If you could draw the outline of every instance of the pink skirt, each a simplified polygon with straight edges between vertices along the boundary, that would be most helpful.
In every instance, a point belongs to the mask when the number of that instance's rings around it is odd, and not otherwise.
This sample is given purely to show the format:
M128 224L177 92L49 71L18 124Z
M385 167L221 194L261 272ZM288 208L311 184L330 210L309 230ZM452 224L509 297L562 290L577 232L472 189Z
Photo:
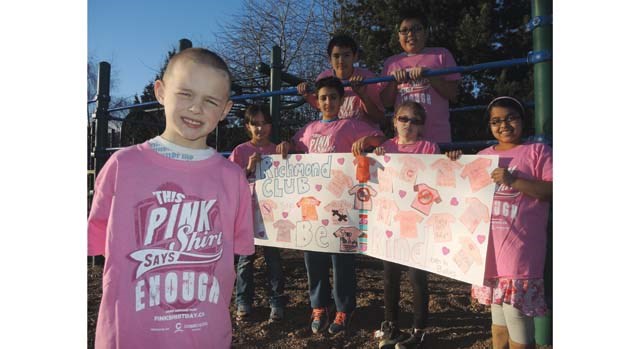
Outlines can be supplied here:
M477 299L480 304L488 305L495 304L501 305L504 303L511 305L527 316L542 316L546 313L547 309L544 297L544 279L521 279L497 278L484 281L488 286L480 286L472 285L471 294L473 298Z

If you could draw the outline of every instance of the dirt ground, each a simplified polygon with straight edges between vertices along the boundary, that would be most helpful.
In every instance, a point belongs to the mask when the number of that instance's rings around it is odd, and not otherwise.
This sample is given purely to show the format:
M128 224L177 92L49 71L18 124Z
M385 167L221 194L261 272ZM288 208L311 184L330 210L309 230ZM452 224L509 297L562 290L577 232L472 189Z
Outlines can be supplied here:
M377 348L377 343L372 336L383 320L383 269L381 260L365 256L357 256L358 284L357 307L348 336L340 334L333 336L326 333L322 335L312 335L309 325L310 309L308 295L306 273L301 251L284 249L282 253L284 272L287 277L285 291L289 298L284 321L280 323L268 323L269 309L266 289L264 257L256 257L256 296L254 300L254 310L249 320L240 322L234 320L232 348ZM490 331L491 319L489 308L471 301L469 293L470 285L431 273L429 279L430 298L429 302L428 339L425 348L467 348L478 349L491 347ZM93 348L94 335L101 293L102 266L88 266L88 348ZM411 327L411 287L404 272L401 283L400 324L404 330ZM231 301L231 315L235 314L234 300ZM258 248L258 256L263 255Z

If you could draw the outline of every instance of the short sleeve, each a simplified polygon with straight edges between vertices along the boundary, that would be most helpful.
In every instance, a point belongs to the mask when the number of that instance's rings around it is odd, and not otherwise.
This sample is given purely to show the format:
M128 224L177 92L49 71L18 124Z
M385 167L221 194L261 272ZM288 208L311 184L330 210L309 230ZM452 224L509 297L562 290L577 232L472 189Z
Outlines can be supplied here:
M453 56L449 50L445 48L443 48L443 63L445 68L451 67L455 67L458 65L457 64ZM454 74L450 74L444 75L445 80L451 80L449 81L460 80L461 78L461 74L457 73L452 73Z
M94 194L88 221L88 255L92 256L101 255L105 255L108 221L115 192L115 181L118 170L117 156L111 156L97 176L94 188Z
M237 184L238 188L238 206L235 219L234 228L234 254L239 255L250 255L255 252L253 219L252 202L248 183L245 177L238 174L238 180Z
M292 150L306 153L308 152L308 148L303 142L304 137L306 129L308 128L308 124L295 133L293 137L291 138Z
M536 169L537 174L539 174L539 178L545 181L552 181L553 177L552 164L552 153L551 149L548 145L542 144L539 153Z

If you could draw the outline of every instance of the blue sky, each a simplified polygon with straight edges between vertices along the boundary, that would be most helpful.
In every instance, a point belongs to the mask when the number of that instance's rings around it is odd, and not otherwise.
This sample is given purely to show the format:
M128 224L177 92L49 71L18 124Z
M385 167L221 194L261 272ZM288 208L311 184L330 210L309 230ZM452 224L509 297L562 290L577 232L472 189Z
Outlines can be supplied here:
M88 36L88 55L97 62L106 61L111 64L112 78L115 82L115 87L111 92L111 96L132 97L136 93L140 95L145 85L152 80L163 64L167 52L178 45L180 38L190 39L194 46L208 46L214 42L214 34L221 31L221 25L229 21L231 15L240 13L242 1L232 0L221 1L185 0L170 1L166 0L88 0Z

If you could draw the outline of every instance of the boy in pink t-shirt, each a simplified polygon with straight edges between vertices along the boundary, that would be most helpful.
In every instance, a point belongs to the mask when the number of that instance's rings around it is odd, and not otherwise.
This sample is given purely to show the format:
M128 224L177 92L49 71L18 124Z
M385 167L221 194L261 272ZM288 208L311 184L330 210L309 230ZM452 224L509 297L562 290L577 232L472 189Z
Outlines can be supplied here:
M357 156L366 148L372 146L378 146L384 138L381 131L362 121L354 118L344 119L339 119L338 114L344 98L344 88L340 80L335 77L329 77L318 80L317 89L319 105L322 112L322 120L311 122L297 132L291 139L291 144L284 142L278 146L278 152L286 155L290 149L295 151L307 153L319 153L352 152ZM331 289L329 279L329 269L332 264L334 277L333 290L337 313L333 323L329 327L329 332L333 334L344 331L347 327L356 304L355 294L356 290L355 255L305 251L304 256L308 279L311 305L313 309L311 328L313 333L319 333L326 328L328 321L328 307L331 295Z
M352 86L345 87L345 93L344 100L340 107L338 115L339 119L350 118L354 118L365 121L376 127L384 119L384 109L379 96L382 89L381 84L371 84L363 85L359 83L362 80L376 77L374 73L364 68L354 67L354 63L358 60L358 49L357 44L350 36L344 35L337 35L330 40L327 50L332 69L328 69L319 74L316 81L326 77L334 76L341 80L350 82ZM313 108L320 109L316 95L307 91L308 84L305 82L298 84L298 91Z
M457 99L458 80L462 77L458 73L439 76L421 77L422 69L439 69L455 67L456 63L452 55L446 48L436 47L426 47L427 29L426 20L417 14L406 14L401 17L398 34L399 42L404 52L388 58L384 63L382 75L387 76L392 74L396 80L386 84L380 95L385 107L397 106L402 102L411 100L420 103L425 110L428 117L423 127L423 137L432 142L451 142L451 133L449 119L449 102Z
M220 57L205 49L189 48L172 57L161 80L155 81L154 90L157 100L165 107L166 127L162 135L144 143L120 150L111 156L97 177L93 201L88 221L88 255L105 255L102 296L96 331L95 348L112 348L230 348L232 334L229 307L235 276L233 264L234 254L247 255L254 252L250 193L243 171L206 145L206 138L231 109L229 69ZM171 149L188 156L175 159L157 149Z

